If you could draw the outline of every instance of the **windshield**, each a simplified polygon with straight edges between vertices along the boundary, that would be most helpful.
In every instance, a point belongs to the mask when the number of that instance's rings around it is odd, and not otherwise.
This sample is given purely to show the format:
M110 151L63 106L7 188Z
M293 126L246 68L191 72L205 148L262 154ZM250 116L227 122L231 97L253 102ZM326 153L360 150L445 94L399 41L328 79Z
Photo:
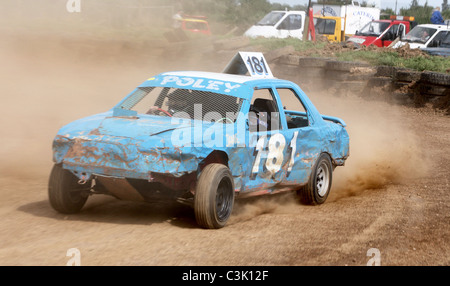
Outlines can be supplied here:
M387 22L380 22L372 21L374 22L370 22L364 26L361 30L356 33L356 35L363 36L373 36L377 37L381 35L389 26L390 24Z
M277 22L278 24L279 20L286 14L283 12L270 12L270 13L266 15L263 19L259 21L256 25L265 26L274 26Z
M402 41L414 43L426 43L430 37L431 37L436 33L437 29L418 26L417 26L411 30L407 35L402 38Z
M239 98L227 95L204 91L164 87L139 87L129 96L122 102L119 108L136 111L140 114L144 114L201 120L206 121L219 121L223 123L231 123L235 122L243 100Z

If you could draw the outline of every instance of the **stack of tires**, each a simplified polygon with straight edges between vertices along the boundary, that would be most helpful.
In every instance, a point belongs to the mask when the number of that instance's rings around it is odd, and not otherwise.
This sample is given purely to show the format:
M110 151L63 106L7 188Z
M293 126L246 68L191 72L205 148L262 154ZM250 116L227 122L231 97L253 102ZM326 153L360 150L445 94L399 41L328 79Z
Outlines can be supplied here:
M302 57L298 55L287 54L278 58L274 74L297 83L306 91L315 90L325 91L336 96L355 95L369 99L382 100L399 104L413 104L419 108L427 102L441 102L443 98L449 97L450 91L450 74L433 72L422 72L409 69L389 66L383 66L373 67L365 63L355 62L338 61L328 58Z
M433 72L422 72L420 80L420 85L419 87L420 93L433 97L436 96L443 96L447 94L450 89L450 74L439 73Z
M344 96L349 95L355 95L362 96L363 94L369 79L375 75L377 71L376 68L372 67L367 64L358 62L336 61L327 61L325 65L325 74L327 85L327 87L333 89L336 93L336 95Z
M325 76L325 65L330 59L326 58L304 57L296 55L285 55L280 58L276 67L277 74L281 74L285 78L297 83L306 91L318 89L323 87Z
M448 92L450 88L450 75L448 74L433 72L427 72L429 71L422 72L406 69L396 69L394 74L393 83L396 96L402 95L408 97L412 100L417 107L423 106L427 102L431 100L439 99L439 97L445 96Z
M418 84L419 84L421 76L421 72L413 70L402 68L395 68L392 81L393 83L393 93L396 98L402 103L409 103L413 101L418 101L421 95L416 92Z
M392 93L393 89L393 84L394 68L390 66L378 66L374 75L368 79L366 87L363 93L363 97L371 99L377 99L388 100Z

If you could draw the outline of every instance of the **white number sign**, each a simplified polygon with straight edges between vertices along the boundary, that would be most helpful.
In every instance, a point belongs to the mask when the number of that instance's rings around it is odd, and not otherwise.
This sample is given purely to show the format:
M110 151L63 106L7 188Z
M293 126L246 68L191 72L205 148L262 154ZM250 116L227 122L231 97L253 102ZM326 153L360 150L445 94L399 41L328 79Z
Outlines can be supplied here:
M263 77L261 78L273 77L272 73L265 59L263 54L258 52L239 52L240 55L247 68L248 72L249 72L250 76L255 77Z

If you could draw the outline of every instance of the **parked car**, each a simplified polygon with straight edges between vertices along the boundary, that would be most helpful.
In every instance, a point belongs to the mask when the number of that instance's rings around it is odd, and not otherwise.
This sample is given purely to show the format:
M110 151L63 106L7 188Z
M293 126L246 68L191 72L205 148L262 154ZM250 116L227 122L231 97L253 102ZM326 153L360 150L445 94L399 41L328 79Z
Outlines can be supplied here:
M290 37L295 38L302 40L305 23L306 12L302 11L272 11L266 15L259 21L245 32L244 36L251 38L263 37L268 38L286 38Z
M358 31L355 34L355 35L349 38L348 41L358 46L360 45L367 46L374 45L380 47L387 47L391 45L397 38L405 36L405 34L409 33L417 24L414 19L414 17L400 16L391 16L389 20L375 20L368 23Z
M409 44L409 47L413 49L416 48L428 48L437 47L440 41L447 35L450 30L450 27L445 25L427 24L422 24L415 27L398 42L392 48L397 48Z

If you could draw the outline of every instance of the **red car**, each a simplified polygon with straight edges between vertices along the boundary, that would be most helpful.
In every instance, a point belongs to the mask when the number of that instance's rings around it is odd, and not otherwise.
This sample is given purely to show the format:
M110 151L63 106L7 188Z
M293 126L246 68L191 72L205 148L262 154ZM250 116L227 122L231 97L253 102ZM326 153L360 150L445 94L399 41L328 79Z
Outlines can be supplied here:
M372 21L367 24L353 36L348 39L347 42L351 42L358 46L361 45L367 46L371 45L375 45L379 47L386 47L390 45L396 38L406 35L417 23L414 21L414 17L392 16L390 20L376 20Z

